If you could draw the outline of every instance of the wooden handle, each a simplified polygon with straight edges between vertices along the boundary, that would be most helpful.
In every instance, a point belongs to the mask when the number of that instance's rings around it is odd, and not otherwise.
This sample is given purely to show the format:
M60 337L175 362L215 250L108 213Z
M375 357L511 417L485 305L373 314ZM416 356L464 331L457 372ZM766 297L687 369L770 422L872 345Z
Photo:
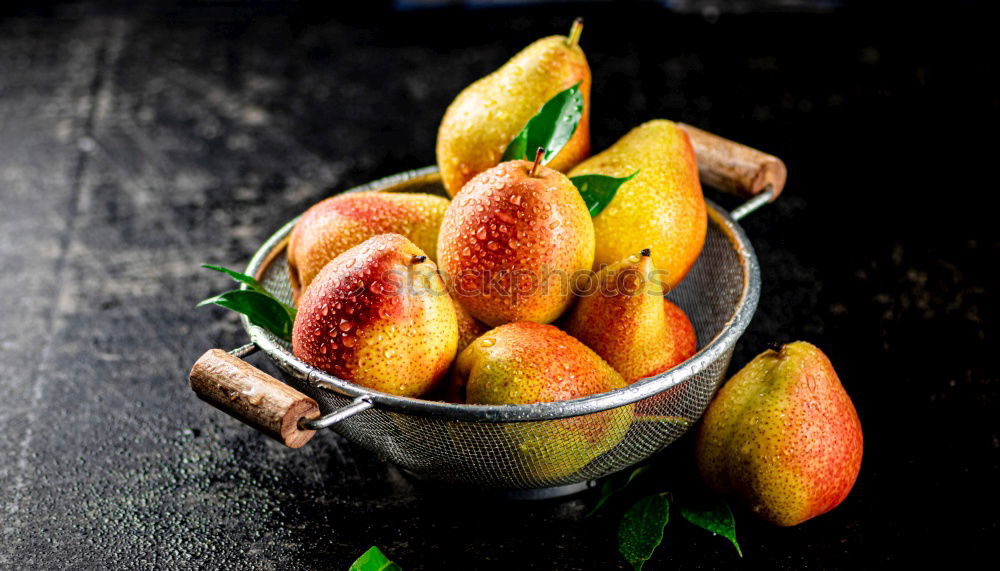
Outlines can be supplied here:
M774 193L772 200L780 194L784 187L787 177L787 169L783 161L774 156L683 123L677 124L689 137L695 152L700 176L703 182L723 191L747 198L755 196L770 187Z
M311 430L301 430L298 425L300 418L313 419L319 417L320 409L314 400L236 357L219 349L211 349L202 355L194 365L189 375L190 385L198 397L239 420L256 428L291 448L300 448L316 433Z

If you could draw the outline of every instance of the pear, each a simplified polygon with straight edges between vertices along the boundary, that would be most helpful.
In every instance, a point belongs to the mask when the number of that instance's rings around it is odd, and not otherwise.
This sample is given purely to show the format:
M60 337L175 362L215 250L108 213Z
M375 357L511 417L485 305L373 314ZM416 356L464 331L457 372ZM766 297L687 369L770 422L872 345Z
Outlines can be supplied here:
M460 93L448 108L439 127L436 147L438 164L444 185L450 195L454 196L476 175L498 164L506 147L546 102L559 93L577 84L584 99L582 116L572 137L547 165L563 173L588 155L590 146L589 126L591 73L583 51L578 44L582 21L577 21L569 37L559 36L546 37L531 44L494 72L470 85Z
M471 404L527 404L575 399L624 387L625 383L619 374L596 354L577 340L554 326L518 321L492 329L468 346L457 358L451 380L451 394L460 402ZM633 413L631 405L580 417L505 425L505 441L513 445L507 452L515 463L538 480L553 483L572 474L620 442L631 424Z
M358 192L335 196L315 204L300 217L291 233L287 250L291 285L296 299L328 262L346 250L378 234L395 233L408 238L432 260L436 259L437 236L440 223L449 201L443 197L417 193Z
M665 299L663 304L666 320L667 337L671 340L672 350L672 356L668 358L668 362L673 362L668 368L679 365L694 355L697 350L697 336L692 323L687 315L680 307L669 300Z
M579 292L580 298L570 313L565 325L566 331L581 341L603 358L629 383L666 371L693 355L695 347L694 331L686 316L678 307L663 298L663 285L654 278L650 249L645 249L603 269L591 281L588 291Z
M424 395L435 387L448 370L455 356L458 340L458 326L454 305L432 261L409 240L397 234L383 234L371 238L339 255L323 268L300 298L292 336L293 354L308 364L360 385L391 394L414 397Z
M665 120L653 120L635 128L606 150L586 160L571 170L569 176L573 177L588 174L599 174L617 177L626 177L638 171L635 177L621 185L612 201L593 220L596 239L595 267L599 268L613 263L643 248L650 248L658 278L668 289L680 282L696 261L704 242L707 226L706 207L701 187L694 153L687 135L672 122Z
M758 515L779 526L792 526L833 509L845 499L854 484L860 468L863 445L862 430L856 411L827 356L815 346L801 341L785 345L778 351L769 350L759 355L729 380L712 401L705 414L697 437L696 450L699 469L706 483L719 492L739 497Z
M564 312L573 299L571 283L576 273L590 271L594 253L594 231L589 212L578 191L564 174L539 165L540 151L534 164L523 160L505 162L477 175L449 205L441 224L438 245L439 266L455 299L474 317L491 326L518 321L551 322Z
M460 354L466 347L491 328L475 318L465 310L459 302L453 300L454 307L456 312L459 336L457 350L456 354Z

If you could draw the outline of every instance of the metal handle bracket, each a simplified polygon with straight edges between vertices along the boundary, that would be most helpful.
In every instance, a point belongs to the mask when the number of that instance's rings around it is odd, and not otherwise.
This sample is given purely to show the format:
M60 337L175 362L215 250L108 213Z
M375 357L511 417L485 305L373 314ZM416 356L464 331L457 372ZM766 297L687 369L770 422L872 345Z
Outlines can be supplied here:
M746 201L738 207L731 211L730 216L737 222L743 218L757 210L763 206L773 201L777 194L773 188L768 186L763 192Z
M345 406L316 419L301 419L298 424L301 429L314 431L327 428L345 420L363 411L373 407L374 405L369 395L361 395L354 399L351 404Z

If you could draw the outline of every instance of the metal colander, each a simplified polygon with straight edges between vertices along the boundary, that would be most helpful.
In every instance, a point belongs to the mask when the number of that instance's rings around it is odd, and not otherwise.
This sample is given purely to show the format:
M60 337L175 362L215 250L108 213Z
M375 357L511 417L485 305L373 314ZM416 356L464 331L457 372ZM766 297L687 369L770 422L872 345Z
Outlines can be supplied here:
M673 369L618 390L569 401L523 405L463 405L401 397L373 391L309 366L292 354L290 344L242 319L253 344L232 354L243 357L255 347L265 352L284 372L289 383L316 400L325 416L301 423L312 430L332 426L340 435L419 477L456 484L507 490L534 490L536 495L556 495L584 487L589 482L640 462L673 442L698 420L722 380L738 338L746 328L758 303L760 280L758 264L751 245L735 221L772 197L766 192L750 200L730 215L709 201L707 235L703 250L689 275L667 296L688 314L698 339L698 354ZM285 248L294 219L270 238L253 257L245 273L257 276L267 290L288 304L292 299ZM427 168L386 178L349 191L424 192L445 195L435 168Z

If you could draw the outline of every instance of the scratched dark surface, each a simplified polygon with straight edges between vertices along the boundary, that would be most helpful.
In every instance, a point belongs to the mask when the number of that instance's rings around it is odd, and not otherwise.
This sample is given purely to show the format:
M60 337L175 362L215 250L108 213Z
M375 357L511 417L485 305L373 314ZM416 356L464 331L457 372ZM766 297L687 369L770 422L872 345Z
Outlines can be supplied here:
M615 529L624 501L586 520L594 495L540 503L504 503L457 490L437 495L330 432L298 451L286 450L195 399L185 384L188 367L206 348L239 346L246 338L235 317L220 309L191 309L196 301L229 285L197 266L204 261L240 267L272 231L325 195L374 178L432 163L437 122L453 95L538 36L562 32L577 13L589 19L583 42L594 71L594 147L602 148L636 123L659 116L685 120L785 157L792 176L785 196L744 223L762 261L764 291L755 321L737 347L734 365L741 365L770 343L805 338L827 350L861 413L867 443L862 475L853 494L834 512L793 529L772 529L737 510L743 561L722 541L675 521L648 568L776 567L793 569L874 567L946 548L954 564L995 541L998 467L997 263L1000 255L996 218L982 200L996 194L995 158L1000 92L991 15L967 2L946 15L913 8L907 19L850 8L827 14L679 15L648 5L394 12L374 8L341 18L300 4L177 3L104 9L88 3L0 8L0 361L0 568L343 568L374 543L408 569L580 569L624 567L615 548ZM656 476L631 494L666 490L690 476L691 444L684 440L656 460Z

